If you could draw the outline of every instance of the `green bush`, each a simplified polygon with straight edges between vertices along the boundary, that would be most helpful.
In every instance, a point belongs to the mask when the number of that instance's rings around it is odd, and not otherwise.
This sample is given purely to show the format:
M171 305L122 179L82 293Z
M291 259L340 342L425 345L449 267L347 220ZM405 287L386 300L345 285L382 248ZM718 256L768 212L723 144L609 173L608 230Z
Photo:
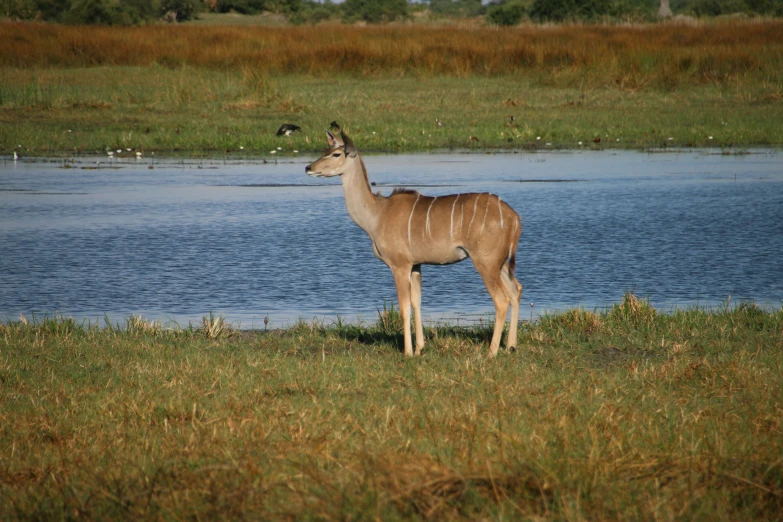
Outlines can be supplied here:
M320 22L328 20L336 15L338 9L334 5L327 1L324 5L316 2L309 2L303 3L301 8L294 12L289 13L288 20L291 24L299 25L307 23L314 25Z
M530 15L533 20L543 22L550 21L557 22L569 20L579 20L588 21L597 19L606 16L619 14L611 0L534 0L530 10Z
M60 19L61 23L76 25L100 25L121 26L136 25L144 21L144 15L132 5L125 5L112 0L73 0L69 10L64 13Z
M164 16L170 13L176 13L176 21L185 21L193 19L197 17L200 8L203 3L199 0L161 0L159 11L160 15Z
M783 16L783 0L671 0L670 6L675 14L688 14L701 17L705 17L727 15L738 13L744 13L752 15Z
M404 19L408 17L408 5L406 0L347 0L342 4L343 14L343 21L349 23L359 21L363 21L369 23L380 23L393 21L399 19Z
M59 21L63 14L70 9L71 0L3 0L3 15L12 18L16 18L24 20L33 19Z
M525 14L525 6L520 2L512 1L494 5L488 8L486 17L488 22L494 25L505 26L510 26L517 25L522 19Z
M429 6L431 13L442 16L463 17L473 17L482 15L485 10L481 0L431 0Z
M221 0L216 2L214 10L221 13L234 12L242 14L258 14L266 9L267 0Z
M178 20L186 20L194 17L201 5L201 0L164 0L163 4L160 0L0 0L0 15L10 18L25 20L38 20L76 25L136 25L157 20L168 11L175 11Z

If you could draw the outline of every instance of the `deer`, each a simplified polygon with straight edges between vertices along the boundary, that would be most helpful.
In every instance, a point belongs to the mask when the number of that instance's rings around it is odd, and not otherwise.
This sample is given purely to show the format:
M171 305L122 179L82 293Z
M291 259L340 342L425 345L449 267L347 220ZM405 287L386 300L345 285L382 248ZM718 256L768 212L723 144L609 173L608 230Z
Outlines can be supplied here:
M501 197L488 193L466 193L441 196L427 196L411 189L395 189L389 196L373 193L362 157L352 140L341 130L338 136L327 130L328 149L323 156L305 167L305 173L313 177L340 177L348 215L370 238L374 255L388 266L393 274L403 326L404 356L421 355L425 345L421 311L422 284L421 265L448 265L470 258L485 285L495 306L495 323L488 356L497 356L509 306L512 313L505 347L511 352L516 346L520 301L523 287L514 276L516 252L522 229L520 216ZM411 333L411 307L414 313L416 350L414 354Z

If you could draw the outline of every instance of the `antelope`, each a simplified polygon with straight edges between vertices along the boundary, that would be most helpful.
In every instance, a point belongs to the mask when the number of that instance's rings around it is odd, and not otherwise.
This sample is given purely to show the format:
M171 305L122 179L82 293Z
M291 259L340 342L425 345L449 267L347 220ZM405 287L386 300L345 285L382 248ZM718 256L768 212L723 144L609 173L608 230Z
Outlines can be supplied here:
M365 166L355 145L342 130L339 137L326 130L330 150L304 169L312 177L341 177L348 215L371 238L373 253L391 269L394 278L403 324L405 357L414 355L411 334L411 306L415 317L416 353L420 355L425 344L421 316L421 264L444 265L455 263L470 257L483 280L495 306L495 324L489 352L490 357L497 355L509 306L511 306L511 318L506 347L515 348L522 285L514 277L516 251L521 231L521 220L517 213L496 195L485 193L455 194L435 197L423 195L413 190L395 190L388 198L372 192Z

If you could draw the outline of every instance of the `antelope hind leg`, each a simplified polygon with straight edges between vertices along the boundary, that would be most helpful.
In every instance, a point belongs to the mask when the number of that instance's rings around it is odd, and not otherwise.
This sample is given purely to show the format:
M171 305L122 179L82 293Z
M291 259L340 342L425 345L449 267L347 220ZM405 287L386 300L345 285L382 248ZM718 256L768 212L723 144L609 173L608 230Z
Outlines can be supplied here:
M421 265L415 265L412 270L410 277L411 287L411 301L414 315L416 340L416 355L421 355L425 342L424 338L421 312L422 286Z
M499 348L510 300L503 286L501 272L504 266L501 266L501 271L493 268L488 268L484 265L477 264L474 259L474 264L477 270L480 274L491 297L495 306L496 315L494 331L490 345L490 351L489 356L494 357L497 353Z
M517 334L522 286L510 272L506 264L501 271L501 280L503 284L503 288L510 301L512 308L507 341L507 349L511 350L516 347L517 339Z

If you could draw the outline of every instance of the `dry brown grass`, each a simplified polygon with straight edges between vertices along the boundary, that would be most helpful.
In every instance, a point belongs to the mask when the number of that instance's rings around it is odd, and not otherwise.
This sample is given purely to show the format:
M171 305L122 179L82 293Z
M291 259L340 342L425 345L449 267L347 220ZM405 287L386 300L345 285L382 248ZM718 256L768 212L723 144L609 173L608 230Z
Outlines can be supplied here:
M534 148L551 142L553 148L611 147L773 146L783 142L779 115L783 109L783 21L743 22L718 25L562 26L513 28L400 26L367 28L348 26L287 27L155 26L128 28L76 27L12 23L0 25L0 156L17 147L23 155L97 153L111 148L134 147L150 151L228 151L240 149L262 155L280 145L273 133L283 121L294 121L305 131L287 141L290 151L315 150L325 124L335 119L348 126L366 151L408 151L462 148ZM433 129L435 117L444 121L446 127ZM519 125L504 125L513 113Z
M684 79L697 82L722 82L739 79L748 74L767 74L779 78L783 45L783 21L739 22L714 25L584 26L525 27L509 29L478 27L360 27L336 25L279 28L200 26L151 26L127 28L76 27L21 23L5 23L0 32L0 65L16 67L47 66L78 67L112 65L144 66L155 64L166 66L186 65L213 68L249 67L268 73L301 73L315 75L347 73L365 76L382 74L451 75L504 75L527 71L548 71L548 81L558 83L614 84L632 90L653 85L671 89Z

